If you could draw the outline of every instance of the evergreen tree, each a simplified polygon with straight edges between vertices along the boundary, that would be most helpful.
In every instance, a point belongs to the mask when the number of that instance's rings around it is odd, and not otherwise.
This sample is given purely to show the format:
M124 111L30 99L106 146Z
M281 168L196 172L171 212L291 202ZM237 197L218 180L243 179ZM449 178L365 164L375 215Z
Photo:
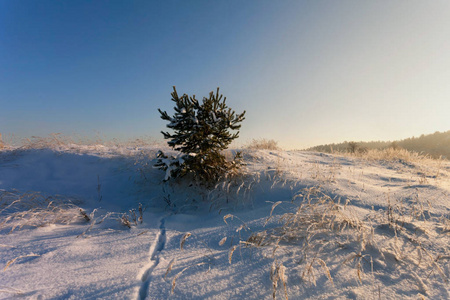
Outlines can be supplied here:
M229 171L240 166L240 152L236 155L233 161L227 162L221 151L227 148L230 143L238 137L240 124L244 119L245 111L238 115L226 105L226 98L219 94L219 87L214 95L212 91L208 98L204 97L201 103L194 96L190 97L184 93L180 98L174 86L171 99L177 104L174 108L175 113L172 117L165 111L158 109L162 119L170 123L166 126L174 131L173 133L163 132L164 138L169 140L168 145L174 149L181 152L177 157L167 157L162 151L158 152L158 161L154 166L167 172L165 179L180 177L192 173L197 181L212 183ZM237 131L233 134L230 130Z

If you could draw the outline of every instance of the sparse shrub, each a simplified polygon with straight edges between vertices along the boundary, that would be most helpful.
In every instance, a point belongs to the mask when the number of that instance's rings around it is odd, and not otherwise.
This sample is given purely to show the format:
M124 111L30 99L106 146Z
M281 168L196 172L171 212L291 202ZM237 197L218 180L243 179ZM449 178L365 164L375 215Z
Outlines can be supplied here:
M359 154L364 154L368 152L368 148L364 147L359 147L358 146L357 151Z
M263 139L253 139L247 147L248 149L263 150L280 150L280 148L278 146L278 142L272 139L267 139L261 138Z
M391 143L389 147L390 148L392 148L394 150L399 150L402 148L397 144L399 143L395 141Z
M350 153L356 153L357 150L359 146L356 142L349 142L348 145L348 149Z
M216 93L210 92L209 98L204 97L201 104L194 96L190 97L184 93L180 98L174 86L172 98L176 105L174 109L176 114L169 116L167 112L159 110L162 119L169 122L168 127L175 133L163 132L164 138L169 140L168 145L177 151L182 152L176 157L169 157L160 150L157 155L158 160L154 167L166 171L165 180L184 176L191 173L196 181L204 183L213 183L228 172L240 166L241 153L237 153L232 161L227 161L221 151L226 149L231 142L238 137L239 131L231 134L230 130L239 130L244 117L245 111L238 115L225 104L226 98L219 94L219 87Z

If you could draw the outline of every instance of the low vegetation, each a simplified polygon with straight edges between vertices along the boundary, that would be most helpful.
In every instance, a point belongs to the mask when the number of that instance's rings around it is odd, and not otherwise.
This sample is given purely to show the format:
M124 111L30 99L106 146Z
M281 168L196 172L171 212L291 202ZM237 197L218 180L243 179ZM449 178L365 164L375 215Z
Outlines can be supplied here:
M16 230L29 227L41 227L53 224L69 224L79 222L89 222L91 219L82 208L79 207L79 200L58 196L50 196L46 197L39 193L35 192L20 193L16 191L0 191L0 230L8 229L10 233Z
M227 254L228 260L231 264L236 253L259 251L262 255L272 261L267 267L273 287L272 298L289 298L289 284L301 284L312 287L324 284L324 277L332 286L335 281L342 282L352 278L362 286L372 286L379 298L383 292L376 289L384 278L378 272L382 269L387 269L401 278L408 278L418 290L418 297L427 298L437 281L444 286L449 282L449 269L450 253L446 250L441 249L441 240L447 237L450 231L450 218L445 212L439 213L433 210L431 200L422 198L417 187L411 195L404 197L392 197L390 189L385 189L379 208L358 209L351 203L362 199L342 198L331 191L330 186L335 185L343 166L335 161L328 169L317 164L315 169L308 172L319 185L303 188L293 193L291 199L273 202L262 229L259 225L254 228L246 221L233 214L226 214L223 219L232 234L219 240L220 247L229 244ZM428 180L441 180L435 174L441 173L439 161L402 149L387 148L383 150L371 150L352 153L349 157L357 162L360 158L371 161L390 161L404 175L411 173L411 183L405 183L404 189L420 186ZM274 183L271 188L288 187L291 191L296 191L297 181L292 181L289 166L284 165L271 177L267 174ZM259 186L262 175L255 178L245 178L240 186L245 190L252 182ZM239 190L230 189L228 195L236 198L245 197L245 192L239 194ZM362 179L363 174L357 175L350 168L349 173ZM173 261L166 273L166 277L174 266ZM448 180L449 175L446 170L443 180ZM290 276L296 278L299 282L289 280ZM182 274L178 273L174 278L174 282ZM428 175L420 175L425 169ZM208 257L204 263L208 263L212 259ZM363 183L362 192L365 188Z
M303 295L332 286L340 288L353 285L374 291L370 297L381 300L389 276L395 273L397 284L403 280L413 287L414 297L423 298L443 295L450 276L450 253L446 247L450 229L449 210L442 210L448 198L448 183L450 168L446 161L406 150L394 144L387 148L362 150L357 142L351 148L333 155L312 153L299 164L292 159L293 153L280 151L244 151L250 169L245 176L235 176L222 180L233 168L227 168L213 176L206 174L196 177L214 183L210 185L198 185L186 192L185 186L162 183L163 195L159 197L165 214L175 215L190 206L194 212L207 204L210 212L220 214L225 224L217 241L202 240L201 231L180 232L179 252L187 253L193 241L205 248L204 260L197 259L190 265L183 264L183 259L174 258L161 260L162 278L172 293L176 293L185 277L194 276L197 269L223 267L220 263L234 264L253 257L262 257L266 265L266 273L262 272L271 291L266 297L288 299L291 294ZM0 190L0 230L8 234L27 227L39 227L55 224L81 224L85 230L77 237L84 237L95 226L107 219L112 219L128 232L139 226L145 226L143 206L120 213L109 213L95 217L94 212L86 213L77 199L63 196L44 196L39 193ZM268 197L273 192L276 198L267 206L267 216L258 220L239 218L240 208L256 207L266 203L254 197ZM58 135L29 144L28 149L41 149L47 147L60 147L67 144ZM259 139L251 142L247 149L279 150L274 140ZM25 254L6 261L4 271L10 271L23 259L36 254ZM140 175L157 178L160 184L163 174L158 171L150 176L148 168ZM101 181L98 176L98 202L104 204L108 201L102 197ZM218 93L210 99L220 99ZM338 298L347 294L332 294ZM158 162L169 157L160 156ZM142 236L149 230L137 234ZM260 162L266 165L256 166Z
M256 150L280 150L282 149L278 146L278 142L272 139L269 139L261 138L259 139L253 139L246 147L247 149Z
M444 215L438 216L429 216L418 198L415 206L405 207L400 203L393 203L386 195L387 210L374 210L367 216L361 219L347 203L340 203L340 199L334 199L321 191L320 187L306 188L302 193L295 196L291 202L274 202L265 224L273 218L277 219L269 228L251 233L248 238L239 242L238 247L242 250L250 248L262 251L264 255L273 259L271 277L274 272L274 266L283 268L282 279L297 271L304 283L315 286L321 277L325 277L332 285L336 276L343 276L347 269L358 282L365 285L377 278L376 270L387 267L393 272L398 272L404 276L412 278L421 294L427 295L429 291L428 282L423 280L433 275L445 285L449 280L446 269L450 255L439 251L439 246L434 244L427 239L427 229L433 228L444 238L448 233L449 217ZM286 280L282 280L284 291L281 296L288 299ZM277 284L274 280L273 299L277 297ZM287 212L274 216L274 210L281 209ZM236 250L236 246L230 249L230 257ZM344 248L348 254L341 255ZM295 265L295 271L289 268ZM285 253L291 253L287 258ZM223 219L233 217L229 215ZM272 226L278 222L279 226Z
M400 141L386 142L379 141L373 142L356 142L354 141L335 144L329 144L312 147L306 150L312 151L316 151L330 153L345 153L343 152L357 153L359 148L363 152L366 150L383 150L391 148L396 149L404 149L408 151L417 153L435 158L439 158L450 159L450 131L444 132L435 132L434 134L424 135L417 137L408 138Z

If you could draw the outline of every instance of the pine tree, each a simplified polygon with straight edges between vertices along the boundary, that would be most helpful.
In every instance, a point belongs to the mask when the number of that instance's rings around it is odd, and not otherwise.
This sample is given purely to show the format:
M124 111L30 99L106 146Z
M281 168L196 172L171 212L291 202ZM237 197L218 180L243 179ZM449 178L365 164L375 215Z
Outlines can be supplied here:
M174 85L171 95L176 105L174 109L175 113L172 117L165 111L158 109L162 119L169 122L168 126L174 133L162 132L164 138L169 140L168 145L177 151L182 152L176 157L167 157L162 151L158 151L158 161L154 166L167 172L165 179L182 177L187 174L193 174L194 178L199 181L209 183L216 181L229 171L240 166L240 152L236 155L233 161L227 162L221 151L226 149L231 142L239 136L240 123L244 120L245 111L238 115L226 105L226 98L219 94L219 87L215 94L211 91L208 98L204 97L201 103L194 96L190 97L184 93L180 98ZM237 131L233 134L230 130Z

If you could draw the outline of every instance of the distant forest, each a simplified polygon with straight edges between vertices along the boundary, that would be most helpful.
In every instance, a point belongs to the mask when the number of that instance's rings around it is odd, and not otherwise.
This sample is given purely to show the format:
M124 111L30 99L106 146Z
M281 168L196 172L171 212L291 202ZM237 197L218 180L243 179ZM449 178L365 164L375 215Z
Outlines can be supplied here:
M443 158L450 159L450 130L445 132L436 132L432 134L424 135L417 137L408 138L403 140L395 141L389 141L355 142L353 141L334 144L321 145L305 149L311 151L315 151L331 153L332 152L353 152L356 143L358 149L362 150L394 148L402 148L411 151L430 155L431 157L438 158L442 156Z

